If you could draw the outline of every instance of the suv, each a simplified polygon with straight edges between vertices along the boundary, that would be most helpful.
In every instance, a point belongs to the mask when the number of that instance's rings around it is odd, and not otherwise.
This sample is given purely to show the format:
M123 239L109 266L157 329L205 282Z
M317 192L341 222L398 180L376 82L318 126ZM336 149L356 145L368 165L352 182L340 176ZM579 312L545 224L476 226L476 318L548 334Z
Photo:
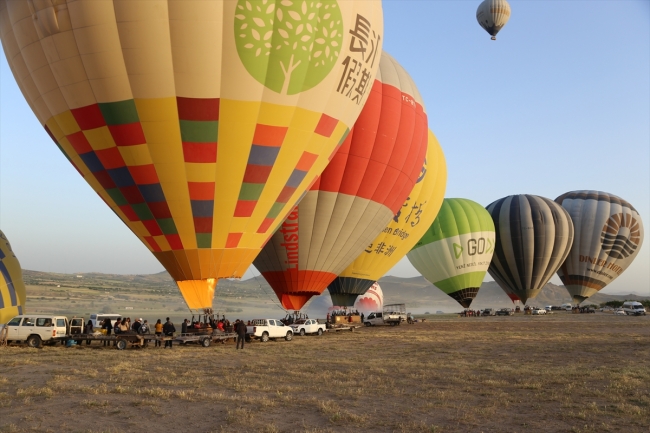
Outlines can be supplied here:
M497 310L495 314L497 316L509 316L514 314L514 313L511 309L507 308L502 308L498 310Z
M49 342L58 340L65 337L68 332L68 319L63 316L39 315L19 315L10 320L5 326L6 330L6 340L16 342L26 342L28 346L37 348L41 346L44 341Z
M496 314L494 309L492 308L487 308L482 311L481 316L493 316Z

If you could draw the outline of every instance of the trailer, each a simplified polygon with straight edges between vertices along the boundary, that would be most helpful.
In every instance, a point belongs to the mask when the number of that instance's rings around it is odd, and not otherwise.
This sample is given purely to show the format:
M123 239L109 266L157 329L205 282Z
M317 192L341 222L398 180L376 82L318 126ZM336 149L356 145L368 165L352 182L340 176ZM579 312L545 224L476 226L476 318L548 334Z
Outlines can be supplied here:
M119 350L123 350L129 347L137 347L142 348L147 347L149 342L158 340L161 341L172 340L173 337L160 336L160 337L153 334L138 334L129 332L125 333L106 335L99 332L91 334L69 334L64 337L59 338L63 344L69 346L71 345L70 341L74 341L80 345L84 341L95 341L106 342L104 341L114 342L115 347Z
M209 347L214 342L226 341L231 338L234 339L238 336L233 332L226 332L215 330L214 331L201 333L193 332L184 333L174 338L174 341L178 342L179 344L198 343L205 347Z

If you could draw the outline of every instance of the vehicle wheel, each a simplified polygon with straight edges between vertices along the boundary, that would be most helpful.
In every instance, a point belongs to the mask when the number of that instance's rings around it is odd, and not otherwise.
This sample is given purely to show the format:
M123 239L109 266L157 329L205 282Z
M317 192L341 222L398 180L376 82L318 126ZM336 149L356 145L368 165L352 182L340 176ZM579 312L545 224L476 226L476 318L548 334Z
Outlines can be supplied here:
M317 335L320 336L323 334L323 330L319 328L317 332Z
M390 326L395 326L396 325L395 322L390 322Z
M201 342L202 346L205 347L209 347L211 343L211 339L209 338L204 338Z
M263 342L268 342L269 340L269 336L268 332L263 332L263 333L260 339Z
M252 339L250 336L251 335L246 335L245 340L248 344L249 343L253 340Z
M28 347L37 348L41 347L42 340L41 340L40 336L36 335L32 335L28 337L27 342Z
M288 331L285 337L286 342L287 341L291 341L293 336L293 333L290 331Z
M122 350L126 349L127 345L127 341L125 340L121 339L116 341L116 347L118 350Z
M371 325L371 323L370 322L366 322L363 324L367 327L370 327Z
M300 330L300 336L305 336L305 330L304 328Z

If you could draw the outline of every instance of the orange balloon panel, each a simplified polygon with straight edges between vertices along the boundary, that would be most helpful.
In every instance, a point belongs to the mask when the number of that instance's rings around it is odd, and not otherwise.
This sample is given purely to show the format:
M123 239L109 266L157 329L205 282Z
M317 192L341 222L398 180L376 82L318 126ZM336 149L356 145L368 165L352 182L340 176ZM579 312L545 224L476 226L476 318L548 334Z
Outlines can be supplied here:
M300 2L265 0L256 1L142 0L12 1L0 0L0 34L8 63L28 103L57 145L89 184L162 263L176 281L242 276L266 241L323 169L358 117L379 66L383 27L380 1L338 1ZM203 280L203 289L209 295L212 285Z
M254 264L275 291L285 308L298 310L314 295L320 294L327 286L363 249L383 228L400 207L415 183L421 171L427 147L427 118L423 103L415 85L409 75L394 59L384 52L381 58L379 71L368 100L351 132L326 169L256 258Z

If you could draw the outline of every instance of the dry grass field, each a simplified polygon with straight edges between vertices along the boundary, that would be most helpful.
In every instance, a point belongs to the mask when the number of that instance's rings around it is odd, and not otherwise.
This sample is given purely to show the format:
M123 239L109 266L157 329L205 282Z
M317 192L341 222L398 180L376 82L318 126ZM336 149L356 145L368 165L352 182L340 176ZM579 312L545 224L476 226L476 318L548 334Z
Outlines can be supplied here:
M117 350L97 346L65 348L60 346L31 349L16 346L0 348L0 432L46 431L113 432L345 432L362 431L385 432L650 432L650 317L617 317L605 314L577 315L561 313L546 317L433 318L424 323L297 338L292 341L250 342L244 351L236 351L233 343L202 348L197 346Z

